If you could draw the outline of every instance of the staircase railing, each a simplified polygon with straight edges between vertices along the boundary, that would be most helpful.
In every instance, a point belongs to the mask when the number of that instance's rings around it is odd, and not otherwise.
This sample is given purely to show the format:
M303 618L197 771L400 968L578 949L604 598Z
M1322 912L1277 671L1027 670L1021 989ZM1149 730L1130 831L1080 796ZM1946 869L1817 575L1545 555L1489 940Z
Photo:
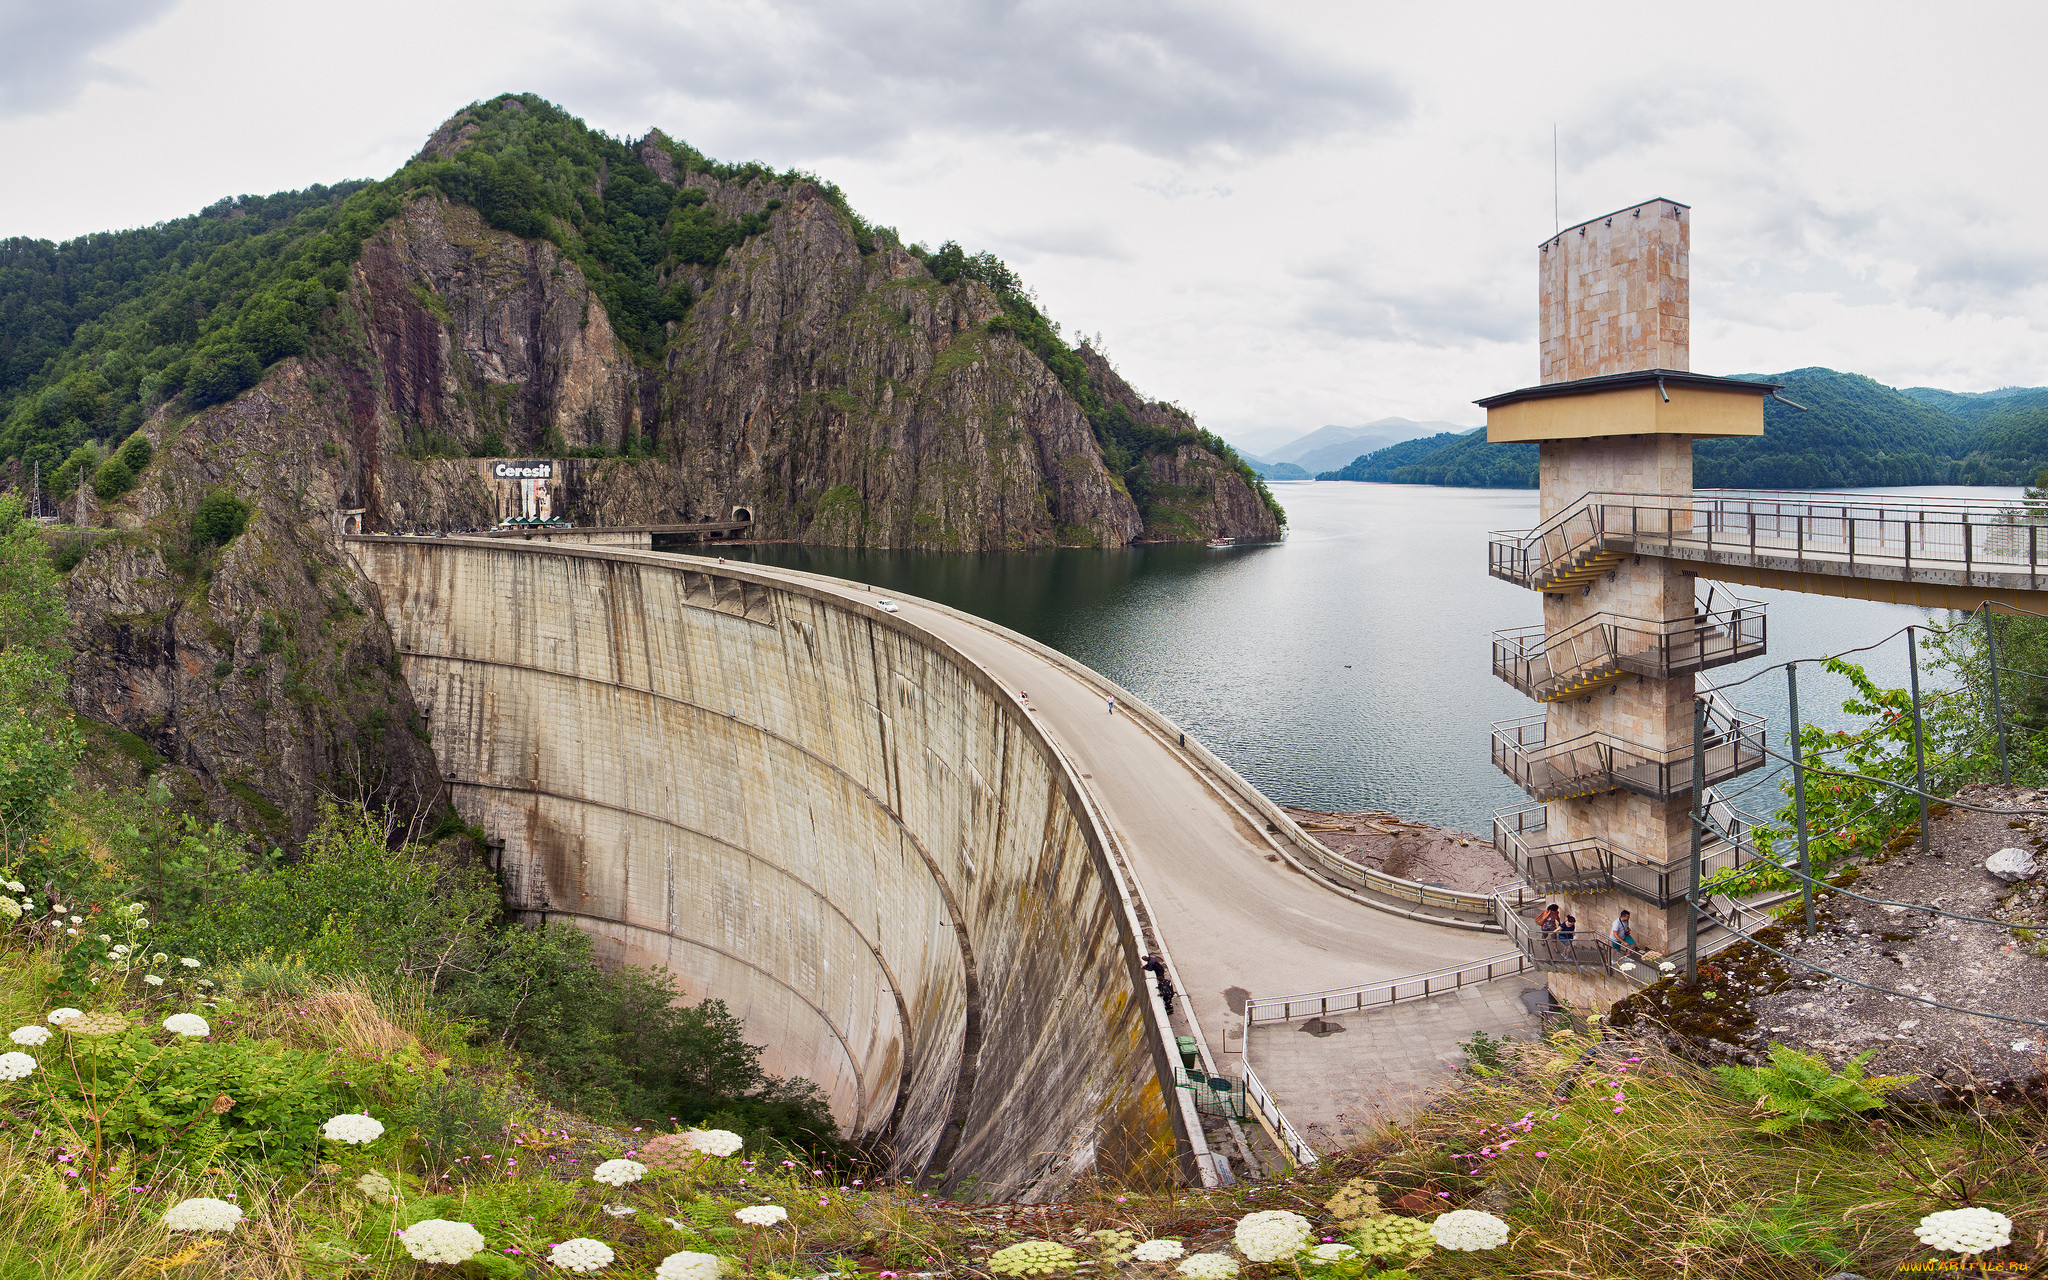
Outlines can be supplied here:
M1618 891L1660 908L1682 902L1690 889L1690 847L1666 860L1650 858L1597 836L1549 843L1546 804L1499 811L1493 817L1494 848L1504 859L1516 867L1530 888L1545 894ZM1721 871L1744 867L1763 857L1753 837L1757 822L1709 788L1703 813L1706 829L1701 855L1703 882ZM1527 894L1512 904L1517 908L1527 907Z
M1671 800L1689 793L1692 783L1693 743L1662 750L1625 740L1598 729L1558 743L1548 741L1544 714L1494 724L1491 747L1492 762L1534 799L1545 801L1623 789L1657 800ZM1765 764L1764 717L1736 709L1712 691L1702 698L1708 710L1702 745L1706 783L1713 785Z
M1494 636L1493 665L1496 676L1538 701L1554 701L1595 680L1626 674L1663 678L1699 671L1761 654L1767 645L1763 605L1709 589L1706 601L1690 616L1659 622L1605 613L1592 615L1553 635L1538 627L1497 631Z

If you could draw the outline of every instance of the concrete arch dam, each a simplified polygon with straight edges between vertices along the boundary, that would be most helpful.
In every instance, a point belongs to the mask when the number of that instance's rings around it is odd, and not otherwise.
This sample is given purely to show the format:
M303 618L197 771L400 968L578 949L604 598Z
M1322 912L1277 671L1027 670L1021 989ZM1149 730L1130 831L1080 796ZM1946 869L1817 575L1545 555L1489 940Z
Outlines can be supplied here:
M743 1019L769 1070L819 1082L849 1136L885 1145L895 1171L1006 1198L1050 1190L1089 1169L1154 1181L1190 1174L1202 1137L1175 1095L1166 1018L1138 967L1138 920L1096 812L1058 746L996 677L926 627L845 593L759 571L648 553L462 539L349 537L347 545L376 585L459 810L503 844L501 872L518 911L587 928L610 959L669 970L689 997L719 996Z

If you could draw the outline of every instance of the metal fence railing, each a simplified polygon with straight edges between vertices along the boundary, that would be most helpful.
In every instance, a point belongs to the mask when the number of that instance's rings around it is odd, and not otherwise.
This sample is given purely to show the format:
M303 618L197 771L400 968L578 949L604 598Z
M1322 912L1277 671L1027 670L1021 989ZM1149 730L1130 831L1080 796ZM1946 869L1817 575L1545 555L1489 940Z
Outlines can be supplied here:
M1244 1015L1246 1029L1261 1021L1278 1022L1374 1008L1459 990L1463 987L1521 973L1528 967L1524 955L1513 951L1471 963L1382 982L1285 996L1247 999Z

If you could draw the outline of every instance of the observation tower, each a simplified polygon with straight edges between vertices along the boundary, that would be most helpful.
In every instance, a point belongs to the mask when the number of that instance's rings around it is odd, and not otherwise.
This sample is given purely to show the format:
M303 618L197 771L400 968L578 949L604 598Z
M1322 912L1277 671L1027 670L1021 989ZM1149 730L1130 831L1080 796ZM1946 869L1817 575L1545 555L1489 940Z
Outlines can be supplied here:
M1495 815L1495 846L1525 877L1521 900L1500 899L1499 918L1568 1004L1604 1007L1657 975L1656 962L1614 951L1609 930L1625 909L1640 952L1675 953L1685 950L1694 842L1695 789L1706 826L1702 875L1750 857L1743 825L1712 788L1765 762L1763 723L1714 694L1700 673L1765 651L1764 611L1722 589L1702 588L1686 563L1579 536L1590 497L1625 494L1662 530L1691 531L1694 439L1762 435L1764 402L1776 386L1689 372L1689 207L1655 198L1565 230L1539 249L1540 382L1485 400L1489 442L1538 442L1542 523L1535 531L1495 538L1491 573L1541 594L1542 625L1495 634L1493 671L1538 705L1534 713L1493 727L1492 760L1536 803ZM1577 940L1565 946L1535 928L1539 897L1576 916Z

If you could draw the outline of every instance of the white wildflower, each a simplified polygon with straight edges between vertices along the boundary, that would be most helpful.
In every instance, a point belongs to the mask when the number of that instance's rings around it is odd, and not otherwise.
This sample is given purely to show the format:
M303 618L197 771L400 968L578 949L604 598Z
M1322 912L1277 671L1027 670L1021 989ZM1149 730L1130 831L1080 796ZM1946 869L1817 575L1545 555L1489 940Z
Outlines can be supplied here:
M1617 966L1620 971L1626 973L1631 973L1635 971L1638 966L1632 962L1622 962Z
M464 1262L484 1249L485 1241L480 1232L471 1224L441 1219L427 1219L405 1228L400 1234L406 1253L417 1260L431 1263L456 1264Z
M1185 1253L1184 1245L1179 1241L1164 1239L1151 1239L1140 1243L1134 1247L1132 1256L1138 1261L1149 1263L1169 1262L1183 1257Z
M22 907L11 898L0 898L0 918L10 921L19 919L22 914Z
M134 927L139 930L150 928L150 920L138 918L134 923Z
M127 956L130 952L131 948L124 944L115 944L107 955L109 959L115 959Z
M647 1166L637 1161L625 1159L612 1159L599 1164L593 1171L592 1175L595 1180L610 1186L621 1187L640 1180L647 1173Z
M585 1237L576 1237L554 1245L549 1259L554 1266L573 1272L594 1272L602 1269L615 1261L615 1253L611 1247L600 1241Z
M180 1036L195 1037L205 1037L210 1035L210 1025L204 1017L190 1013L179 1013L167 1017L162 1024L164 1029Z
M1493 1214L1475 1210L1461 1209L1445 1212L1430 1223L1431 1236L1439 1246L1450 1250L1473 1251L1493 1249L1505 1243L1509 1235L1509 1228L1503 1220Z
M76 915L73 915L68 918L72 925L79 925L84 923L82 916Z
M1307 1245L1313 1233L1310 1222L1304 1216L1285 1210L1268 1210L1251 1213L1239 1220L1234 1233L1235 1244L1246 1259L1255 1262L1274 1262L1293 1256Z
M787 1210L777 1205L754 1205L744 1207L736 1211L734 1215L741 1222L751 1226L762 1227L774 1226L788 1219Z
M174 1231L232 1232L243 1219L243 1211L232 1203L214 1198L192 1198L181 1201L165 1212L162 1219L164 1225Z
M157 964L163 963L169 959L166 953L159 952L151 955L151 964Z
M1658 963L1657 967L1660 972L1667 974L1675 972L1677 968L1676 963L1669 961L1662 961Z
M384 1124L366 1114L345 1113L331 1118L322 1125L322 1135L330 1141L359 1145L375 1141L384 1133Z
M110 943L112 940L110 936L106 934L98 935L98 941L103 944Z
M165 981L161 976L154 974L145 974L143 980L147 985L156 986L163 986Z
M1187 1257L1176 1269L1179 1274L1193 1280L1231 1280L1238 1273L1238 1266L1235 1260L1225 1254L1215 1253L1199 1253Z
M390 1198L395 1191L391 1180L378 1172L373 1171L363 1174L354 1184L357 1191L373 1201L381 1202Z
M190 957L181 957L179 963L184 967L192 969L196 969L201 967L201 963L198 959Z
M27 1053L17 1051L0 1054L0 1081L13 1081L23 1079L34 1073L38 1067L37 1060Z
M2012 1223L2009 1216L1979 1206L1930 1213L1921 1219L1913 1234L1924 1244L1938 1251L1966 1254L1975 1254L2009 1245Z
M739 1135L730 1131L715 1129L707 1130L694 1129L685 1131L682 1135L692 1149L705 1155L722 1158L733 1155L741 1149L743 1142Z
M668 1256L660 1263L655 1272L656 1280L716 1280L721 1272L722 1262L718 1255L706 1253L683 1251Z
M1312 1258L1324 1262L1339 1262L1356 1256L1357 1250L1351 1245L1339 1243L1320 1244L1309 1251Z
M37 1047L47 1042L53 1034L48 1027L31 1024L17 1029L10 1034L9 1038L13 1043L27 1047Z
M4 882L5 889L13 893L21 893L25 891L25 886L17 881L9 880Z

